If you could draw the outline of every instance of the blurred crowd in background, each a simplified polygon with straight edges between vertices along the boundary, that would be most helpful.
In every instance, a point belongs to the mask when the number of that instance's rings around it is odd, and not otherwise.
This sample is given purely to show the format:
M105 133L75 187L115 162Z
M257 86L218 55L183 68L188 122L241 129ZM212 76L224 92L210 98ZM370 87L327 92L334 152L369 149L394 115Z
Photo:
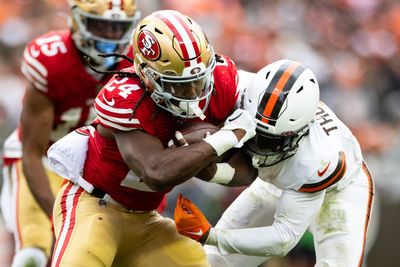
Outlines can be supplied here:
M400 257L396 251L400 238L400 169L398 165L400 159L400 0L390 0L244 0L136 0L143 17L157 9L175 9L195 19L203 28L215 50L232 58L240 69L254 72L270 62L282 58L288 58L303 62L313 70L319 80L321 91L321 100L328 104L351 129L358 139L375 178L377 199L368 258L368 266L394 266ZM21 108L21 101L25 88L25 81L19 69L24 47L28 41L50 30L68 27L69 10L66 0L0 0L0 145L17 125ZM182 191L200 205L214 224L222 212L243 188L229 189L219 186L207 184L193 180L173 190L169 196L167 215L171 216L175 203L176 192ZM292 260L284 266L310 266L310 262L302 260ZM0 259L5 259L10 251L0 248ZM283 266L272 262L267 266ZM307 239L304 246L307 252Z

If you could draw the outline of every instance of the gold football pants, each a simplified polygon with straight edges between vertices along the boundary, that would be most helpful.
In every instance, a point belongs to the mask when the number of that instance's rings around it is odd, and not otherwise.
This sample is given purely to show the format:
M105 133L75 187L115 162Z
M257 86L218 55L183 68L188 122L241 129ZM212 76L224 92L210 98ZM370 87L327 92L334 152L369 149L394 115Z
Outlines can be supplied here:
M160 216L156 211L141 212L137 211L130 211L117 204L109 203L94 197L87 193L80 187L71 183L67 183L61 189L57 196L53 213L55 232L57 238L52 261L52 266L70 267L74 266L107 267L113 266L126 267L199 267L210 266L206 259L204 251L200 244L179 234L176 230L173 220Z
M51 225L49 219L37 203L28 187L26 179L22 171L22 164L21 160L17 160L12 164L4 167L4 170L8 172L9 176L5 176L11 180L6 184L11 188L5 189L10 192L8 200L11 211L5 215L5 219L12 227L12 231L14 235L16 246L16 250L20 250L29 247L34 247L42 249L49 257L53 239L53 234L51 230ZM47 173L53 194L56 195L62 183L63 179L53 172L47 169Z

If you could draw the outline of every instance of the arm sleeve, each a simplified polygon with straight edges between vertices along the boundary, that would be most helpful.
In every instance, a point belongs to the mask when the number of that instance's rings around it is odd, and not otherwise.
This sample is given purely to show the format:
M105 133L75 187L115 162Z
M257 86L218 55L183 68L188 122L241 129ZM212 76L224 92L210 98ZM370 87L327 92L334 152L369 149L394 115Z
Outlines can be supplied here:
M47 67L43 62L43 57L40 53L39 47L33 42L26 46L24 51L23 58L21 65L21 71L25 77L34 87L36 89L42 92L47 96L52 97L52 94L56 93L49 91L48 84L48 71Z
M135 104L140 95L137 91L139 90L139 86L127 78L123 80L119 81L116 75L103 88L98 94L95 100L94 106L96 111L98 122L103 126L110 129L120 131L129 131L140 128L140 123L138 118L132 114Z
M275 215L275 219L272 226L241 229L218 229L212 228L208 239L205 243L218 247L222 255L236 253L257 256L284 256L295 246L311 222L317 214L321 206L325 194L325 190L315 193L302 193L292 190L285 190L280 198Z

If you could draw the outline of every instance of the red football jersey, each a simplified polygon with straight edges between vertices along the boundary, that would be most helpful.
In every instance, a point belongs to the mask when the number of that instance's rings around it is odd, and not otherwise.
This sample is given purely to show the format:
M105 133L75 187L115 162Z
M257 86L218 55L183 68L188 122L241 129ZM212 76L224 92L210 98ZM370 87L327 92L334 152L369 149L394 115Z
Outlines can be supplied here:
M165 146L185 119L179 119L168 112L158 108L149 95L145 96L132 116L132 112L140 97L145 91L140 82L139 78L121 78L114 76L99 93L95 101L95 107L98 117L96 122L107 128L119 131L129 131L135 129L140 129L160 139ZM114 199L130 209L139 210L152 210L158 207L166 192L154 192L126 165L119 151L115 140L103 139L96 131L90 139L83 177L90 183L106 192ZM209 106L205 113L206 117L205 121L215 124L221 124L232 113L239 94L237 87L238 78L236 66L229 58L223 57L225 63L218 63L214 71L214 92L211 96ZM133 68L124 70L134 73ZM205 99L199 106L204 107Z
M109 79L109 75L105 76L93 73L83 60L73 41L69 30L50 32L34 40L26 46L21 69L23 73L31 83L54 103L55 110L53 126L53 131L49 141L56 141L74 129L92 122L96 115L93 106L94 100L98 92ZM129 62L122 60L118 67L119 69L131 66ZM97 75L98 80L94 79Z

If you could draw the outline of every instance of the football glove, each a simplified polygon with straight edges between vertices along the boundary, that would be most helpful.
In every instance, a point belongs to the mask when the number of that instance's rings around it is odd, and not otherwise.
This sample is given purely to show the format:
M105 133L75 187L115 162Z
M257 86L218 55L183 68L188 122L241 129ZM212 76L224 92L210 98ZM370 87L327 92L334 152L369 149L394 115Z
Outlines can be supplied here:
M227 118L221 130L227 130L242 129L246 131L245 135L239 142L235 147L239 148L247 141L252 138L256 135L256 123L253 116L247 111L242 109L237 109L234 113Z
M177 201L176 207L174 213L174 218L176 225L177 231L181 234L202 243L204 243L208 236L211 225L198 207L188 199L179 194Z

